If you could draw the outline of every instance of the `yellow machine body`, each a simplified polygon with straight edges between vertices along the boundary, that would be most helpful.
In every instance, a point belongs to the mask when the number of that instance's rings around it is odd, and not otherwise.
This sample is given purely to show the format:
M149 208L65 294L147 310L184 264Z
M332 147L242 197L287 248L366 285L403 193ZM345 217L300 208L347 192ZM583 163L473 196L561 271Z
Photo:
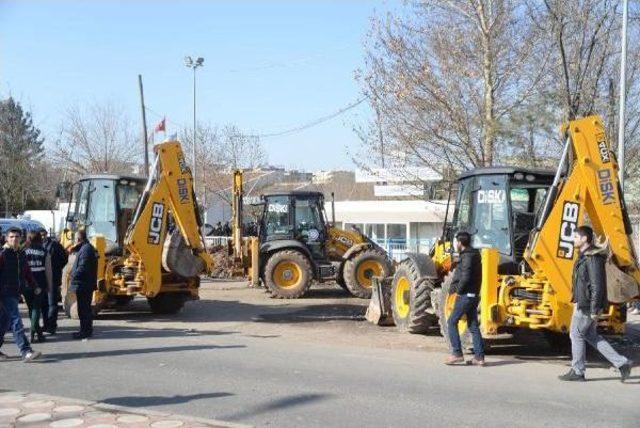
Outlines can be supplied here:
M213 269L213 260L205 250L201 236L197 204L193 190L193 181L191 172L187 165L179 142L171 141L154 146L155 160L151 174L124 235L120 254L108 251L105 236L98 234L89 237L98 254L98 282L93 301L96 310L114 301L140 295L152 300L160 295L166 299L187 300L198 299L199 274ZM73 230L87 227L80 222L62 231L61 242L66 249L73 247ZM114 221L120 221L126 213L120 212ZM183 304L171 303L170 307L179 308ZM68 289L68 267L64 281Z
M524 236L524 250L519 267L508 267L509 274L505 274L505 261L497 248L481 247L482 279L479 307L481 330L485 337L495 337L513 328L525 328L557 333L569 332L573 308L572 297L572 271L579 252L573 245L574 232L579 225L590 224L598 238L605 238L599 244L609 247L610 259L607 263L609 295L626 296L613 301L599 320L599 328L614 333L623 333L626 311L623 300L637 299L640 272L631 237L631 228L618 181L618 166L607 139L601 119L597 116L590 116L567 123L562 129L566 139L559 165L550 188L546 182L551 176L549 171L538 171L538 177L532 172L530 185L522 175L514 188L544 189L546 193L540 211L529 206L534 197L529 193L526 211L519 211L533 219ZM399 265L393 278L387 281L391 288L390 307L394 323L402 330L421 334L436 322L440 323L442 334L447 329L444 321L452 311L457 295L447 293L455 265L450 232L446 238L439 239L429 255L411 255ZM497 167L470 173L464 177L496 177L510 167ZM483 204L478 193L472 193L469 211L489 212L473 206ZM500 203L510 202L510 196L485 193L481 197L501 198ZM430 299L417 299L425 287L429 289ZM515 218L507 218L508 230L516 230ZM451 232L459 229L455 214ZM466 320L462 319L459 326L460 331L466 329ZM511 255L515 254L515 244L511 244ZM380 313L385 313L384 306L378 305ZM476 192L482 187L472 187Z
M355 230L342 230L325 221L324 204L324 196L318 192L285 192L274 197L286 199L288 205L284 206L280 203L279 208L288 213L282 221L292 221L297 205L303 205L315 212L313 225L305 225L309 230L297 222L290 224L289 232L277 236L243 237L243 172L238 170L233 173L232 200L232 234L228 249L233 275L249 277L251 284L257 287L261 278L268 276L267 286L275 297L294 298L302 296L310 286L311 280L337 280L340 285L359 297L368 297L371 291L372 277L388 275L392 269L384 251L360 232ZM292 256L297 260L283 259L269 271L268 260L275 260L273 256L286 252L289 256L291 251L296 252ZM265 218L269 218L268 211L263 211L261 220L263 232L282 225L264 224ZM264 209L268 210L269 203L275 195L263 195ZM310 238L314 234L318 235Z
M524 260L529 267L528 272L521 275L498 275L499 254L496 249L482 249L482 282L480 298L480 319L483 336L497 335L501 327L521 327L565 333L569 330L573 308L572 300L572 270L579 251L573 247L573 236L576 228L587 221L593 228L596 236L606 237L615 265L640 283L640 273L628 229L625 225L625 208L618 181L618 167L607 140L601 119L597 116L590 116L579 120L572 121L566 126L567 140L567 175L561 178L557 185L557 193L553 201L547 218L539 229L533 231L525 251ZM598 326L612 333L623 334L626 308L618 304L612 304L600 318ZM516 288L522 290L517 298Z

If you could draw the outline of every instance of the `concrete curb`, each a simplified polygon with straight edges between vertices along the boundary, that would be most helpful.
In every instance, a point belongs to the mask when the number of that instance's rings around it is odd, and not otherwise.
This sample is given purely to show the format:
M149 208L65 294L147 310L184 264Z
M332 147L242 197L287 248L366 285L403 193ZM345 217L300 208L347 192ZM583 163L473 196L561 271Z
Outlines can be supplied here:
M14 393L27 395L31 397L43 400L58 401L68 404L76 404L94 408L102 411L124 413L146 416L153 416L167 418L175 418L182 421L214 426L222 428L252 428L252 425L241 424L213 419L182 415L174 413L151 410L144 408L137 408L110 404L93 401L34 393L10 390L0 390L0 394Z

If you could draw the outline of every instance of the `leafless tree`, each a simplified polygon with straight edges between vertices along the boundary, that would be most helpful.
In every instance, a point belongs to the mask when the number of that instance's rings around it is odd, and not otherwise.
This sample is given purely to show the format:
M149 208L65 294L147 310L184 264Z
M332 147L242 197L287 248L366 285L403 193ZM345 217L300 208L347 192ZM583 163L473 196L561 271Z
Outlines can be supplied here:
M136 134L132 129L132 123L122 109L110 103L94 103L87 106L72 106L67 111L61 129L60 139L56 143L53 156L73 174L77 175L93 173L132 173L140 168L140 152Z
M199 123L196 129L197 144L196 149L196 170L198 182L205 184L208 193L225 194L224 189L228 190L232 182L232 173L234 169L252 169L264 165L266 161L265 151L257 137L244 133L234 125L228 125L218 128L207 124ZM180 133L179 138L182 144L189 163L191 163L193 142L193 130L185 128Z
M409 3L409 12L374 20L370 40L366 47L365 67L357 75L376 115L369 138L365 138L365 152L377 154L383 152L388 163L402 165L428 165L440 171L493 164L510 155L513 145L506 138L514 132L506 125L514 112L524 108L545 80L540 68L548 59L548 53L535 49L535 28L524 24L526 17L521 3L507 0L475 0L445 1L427 0Z

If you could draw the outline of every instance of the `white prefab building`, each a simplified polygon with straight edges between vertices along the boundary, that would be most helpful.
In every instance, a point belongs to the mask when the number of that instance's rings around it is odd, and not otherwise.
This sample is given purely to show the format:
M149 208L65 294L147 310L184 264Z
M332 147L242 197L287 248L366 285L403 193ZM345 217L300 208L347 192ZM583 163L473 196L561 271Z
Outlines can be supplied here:
M437 237L441 236L448 201L399 200L401 201L376 200L378 201L335 201L335 213L337 226L347 230L354 225L372 239L387 249L395 259L400 259L406 251L427 253ZM331 207L328 201L326 207L327 214L331 217ZM453 203L449 209L449 219L453 215Z

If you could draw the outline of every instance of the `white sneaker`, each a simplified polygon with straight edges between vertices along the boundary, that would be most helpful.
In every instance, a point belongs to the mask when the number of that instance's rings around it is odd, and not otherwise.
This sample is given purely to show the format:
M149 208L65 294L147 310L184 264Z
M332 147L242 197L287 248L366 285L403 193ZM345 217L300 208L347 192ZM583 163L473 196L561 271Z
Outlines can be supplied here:
M23 362L26 363L32 362L32 361L36 360L42 356L41 352L35 351L29 351L23 358Z
M631 316L632 315L640 315L640 309L636 308L635 308L630 311Z

